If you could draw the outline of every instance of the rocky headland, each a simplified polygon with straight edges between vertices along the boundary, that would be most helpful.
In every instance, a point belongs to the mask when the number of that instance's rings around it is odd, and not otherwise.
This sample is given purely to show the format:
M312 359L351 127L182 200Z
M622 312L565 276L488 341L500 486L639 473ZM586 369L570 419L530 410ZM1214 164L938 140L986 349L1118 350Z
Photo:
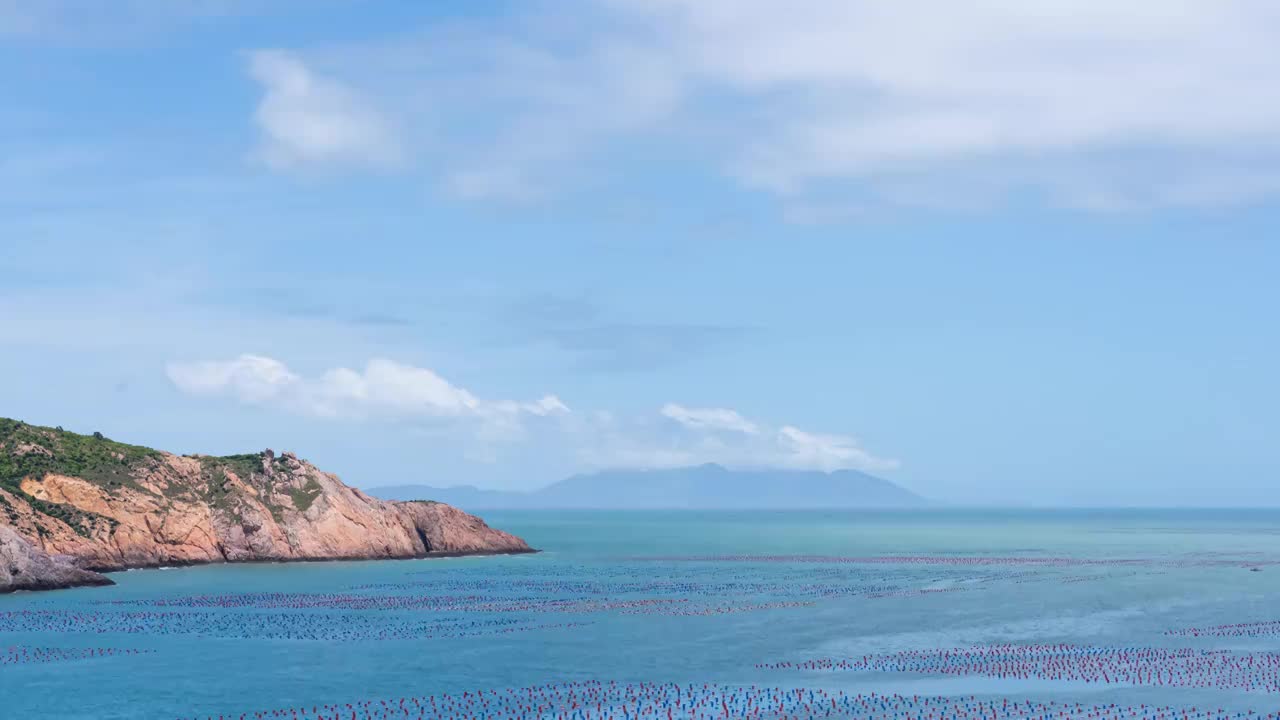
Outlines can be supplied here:
M533 552L521 538L488 526L483 520L442 503L384 501L367 495L288 452L224 456L182 456L109 440L98 433L85 435L0 418L0 591L49 589L112 583L101 573L133 568L229 562L380 559L401 559L447 555Z

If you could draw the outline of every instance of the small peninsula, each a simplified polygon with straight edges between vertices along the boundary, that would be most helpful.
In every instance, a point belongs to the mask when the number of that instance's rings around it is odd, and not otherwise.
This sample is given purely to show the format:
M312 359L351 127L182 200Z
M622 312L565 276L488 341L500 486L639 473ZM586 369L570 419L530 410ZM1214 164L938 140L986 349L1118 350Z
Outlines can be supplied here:
M98 433L86 435L0 418L0 592L112 584L102 573L127 569L229 562L402 559L447 555L534 552L523 539L488 526L483 520L449 505L430 501L400 502L375 499L290 453L265 452L219 457L199 455L182 456L111 440Z

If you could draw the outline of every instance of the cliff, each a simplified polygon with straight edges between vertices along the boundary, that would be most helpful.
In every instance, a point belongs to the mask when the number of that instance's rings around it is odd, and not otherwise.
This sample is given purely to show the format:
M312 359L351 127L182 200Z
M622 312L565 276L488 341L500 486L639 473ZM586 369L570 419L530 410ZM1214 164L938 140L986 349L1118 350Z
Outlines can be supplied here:
M99 573L78 568L69 559L52 557L34 546L10 528L0 525L0 591L60 589L88 585L112 585L112 581Z
M0 592L40 584L39 577L20 585L4 572L21 564L8 557L24 558L23 573L42 573L54 587L91 583L97 578L65 572L70 569L103 572L132 568L220 562L410 558L441 554L511 553L532 551L522 539L487 526L482 520L447 505L427 502L391 502L370 497L290 453L263 453L222 457L182 456L112 441L96 433L92 437L0 418L0 529L8 527L29 549L4 535L6 570L0 570Z

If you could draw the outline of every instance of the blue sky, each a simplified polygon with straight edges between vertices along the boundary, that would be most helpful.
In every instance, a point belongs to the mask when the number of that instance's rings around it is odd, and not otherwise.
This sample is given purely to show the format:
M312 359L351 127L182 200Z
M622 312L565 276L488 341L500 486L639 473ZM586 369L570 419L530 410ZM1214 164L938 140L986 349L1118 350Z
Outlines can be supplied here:
M570 2L9 2L0 2L0 370L0 413L187 453L292 449L360 486L413 483L526 488L599 467L697 464L870 470L941 501L988 504L1275 505L1280 421L1277 206L1280 195L1280 93L1261 80L1280 72L1274 4L1248 1L1138 3L985 0L977 3L720 0L574 0Z

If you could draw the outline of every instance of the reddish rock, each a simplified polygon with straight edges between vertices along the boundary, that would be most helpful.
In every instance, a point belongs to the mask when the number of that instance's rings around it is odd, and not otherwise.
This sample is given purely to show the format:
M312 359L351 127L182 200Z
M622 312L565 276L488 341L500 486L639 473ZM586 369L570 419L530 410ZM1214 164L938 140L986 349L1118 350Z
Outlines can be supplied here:
M265 453L225 458L179 456L122 445L130 453L105 452L112 464L105 471L85 472L86 477L51 471L21 477L17 488L0 486L0 525L43 555L71 558L77 567L93 571L219 562L411 558L442 554L483 554L533 552L524 541L452 506L427 502L389 502L371 497L289 453ZM51 434L41 447L49 452L49 466L59 467L59 437ZM32 454L29 444L8 443L0 452Z

